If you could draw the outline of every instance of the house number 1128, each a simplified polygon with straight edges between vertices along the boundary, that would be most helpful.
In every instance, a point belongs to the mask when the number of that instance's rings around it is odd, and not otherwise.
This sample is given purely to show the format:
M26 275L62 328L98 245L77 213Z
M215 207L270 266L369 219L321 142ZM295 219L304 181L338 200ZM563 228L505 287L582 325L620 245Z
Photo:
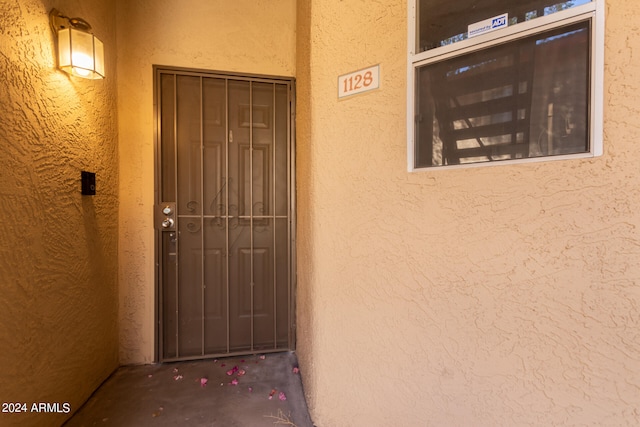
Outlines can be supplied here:
M379 88L379 65L371 67L344 75L340 76L338 79L338 97L341 98L363 92Z
M364 75L360 74L357 74L348 78L344 80L344 87L343 92L347 93L356 90L369 87L373 81L373 75L371 71L367 71Z

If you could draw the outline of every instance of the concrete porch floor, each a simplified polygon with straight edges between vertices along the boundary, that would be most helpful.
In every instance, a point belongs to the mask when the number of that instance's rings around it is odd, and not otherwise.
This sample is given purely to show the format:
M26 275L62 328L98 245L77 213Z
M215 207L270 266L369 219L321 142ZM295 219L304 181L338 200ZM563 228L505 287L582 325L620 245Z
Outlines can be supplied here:
M295 354L289 352L239 357L147 365L121 367L101 386L80 410L66 423L65 427L106 426L189 426L254 427L280 425L303 427L313 427L304 398L301 375L293 370L298 366ZM206 379L206 385L201 386L202 378Z

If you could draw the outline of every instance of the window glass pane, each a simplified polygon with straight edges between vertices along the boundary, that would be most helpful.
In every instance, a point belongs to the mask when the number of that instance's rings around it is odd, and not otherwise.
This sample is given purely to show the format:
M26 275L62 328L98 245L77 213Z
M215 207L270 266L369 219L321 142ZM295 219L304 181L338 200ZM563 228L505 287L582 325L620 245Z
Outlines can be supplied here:
M591 0L570 0L566 1L554 0L518 0L514 1L500 0L463 0L451 1L417 0L417 26L418 42L417 53L454 43L468 38L468 26L507 13L509 26L591 2Z
M416 120L415 167L426 167L589 152L588 126L590 27L589 20L574 25L563 27L417 68L416 75Z

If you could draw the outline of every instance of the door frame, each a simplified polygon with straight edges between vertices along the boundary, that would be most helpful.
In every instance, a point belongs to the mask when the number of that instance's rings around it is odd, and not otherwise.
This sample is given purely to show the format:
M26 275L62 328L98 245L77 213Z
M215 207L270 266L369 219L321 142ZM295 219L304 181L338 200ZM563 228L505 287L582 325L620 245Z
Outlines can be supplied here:
M159 98L160 82L159 76L161 72L168 72L183 75L205 76L215 78L236 78L244 80L276 82L280 80L284 83L290 84L289 102L290 114L290 162L288 174L290 213L290 255L290 265L289 278L290 282L289 309L289 337L290 348L260 351L262 353L289 351L294 351L296 347L297 335L296 309L297 281L297 258L296 253L297 231L296 202L296 81L294 77L231 72L181 67L157 65L153 64L153 110L154 142L154 204L153 209L154 233L154 363L162 362L162 300L161 296L162 288L162 255L160 247L162 240L162 230L159 224L160 196L161 160L160 130L161 126ZM206 358L235 356L234 352L224 354L204 356ZM187 359L202 359L203 356L195 356ZM237 354L246 354L245 351Z

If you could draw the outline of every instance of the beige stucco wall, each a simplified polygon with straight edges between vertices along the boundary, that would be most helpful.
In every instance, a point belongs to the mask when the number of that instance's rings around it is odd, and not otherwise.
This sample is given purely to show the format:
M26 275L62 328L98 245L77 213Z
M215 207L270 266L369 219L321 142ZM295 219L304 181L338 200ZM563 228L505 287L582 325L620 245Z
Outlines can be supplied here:
M640 183L637 148L640 137L640 63L636 57L640 49L640 5L629 0L608 1L605 97L605 146L602 158L408 174L406 170L406 0L379 1L314 0L298 3L298 353L314 422L319 426L406 426L639 425L640 421ZM381 90L340 101L336 97L338 75L380 63L382 77Z
M116 130L116 85L114 61L108 61L108 79L94 82L74 80L55 70L47 14L54 1L4 0L0 20L0 211L5 223L0 239L0 367L0 401L81 403L118 364L118 327L121 363L151 362L154 354L153 129L152 64L295 76L298 80L297 154L298 202L298 351L312 415L318 426L457 425L632 425L640 423L640 187L635 146L640 135L639 64L632 55L640 49L640 8L629 0L608 1L605 95L605 154L595 159L410 174L406 172L406 1L378 2L327 0L299 1L185 1L119 1L116 21L114 1L55 1L58 10L88 19L107 46L107 59L116 57L115 26L118 31L118 126ZM337 75L381 63L382 89L337 102ZM0 415L0 425L58 425L66 415ZM98 173L98 196L81 197L78 190L80 169Z
M185 0L180 2L151 0L127 1L118 2L118 39L120 48L118 57L119 89L118 103L120 148L120 326L121 363L146 363L154 360L154 240L153 217L154 189L153 64L257 74L293 76L295 72L295 0L217 0L213 1Z
M68 404L74 412L118 365L117 287L118 185L115 59L115 17L113 1L72 1L4 0L0 3L0 207L2 226L0 237L0 402L25 402L29 413L33 403L51 403ZM95 81L73 78L56 69L53 36L49 24L48 14L53 5L65 14L82 17L92 24L95 32L105 42L108 79ZM60 425L68 414L32 413L11 415L0 412L0 425L39 426ZM80 193L81 169L97 173L97 196L84 196Z

